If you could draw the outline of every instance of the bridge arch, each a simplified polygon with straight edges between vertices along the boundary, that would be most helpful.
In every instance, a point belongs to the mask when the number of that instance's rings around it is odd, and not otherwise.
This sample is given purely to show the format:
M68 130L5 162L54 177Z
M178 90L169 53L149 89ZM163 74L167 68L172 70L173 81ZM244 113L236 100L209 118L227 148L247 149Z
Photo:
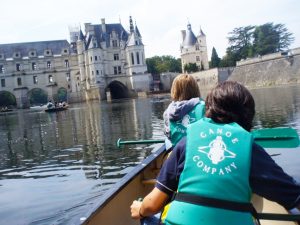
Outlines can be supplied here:
M125 85L119 81L113 80L115 81L110 82L108 86L105 88L105 92L110 92L111 99L116 99L129 98L130 96L130 92L126 85Z
M55 100L55 101L62 102L67 102L68 97L68 93L66 88L62 87L61 87L57 90L57 94L54 96Z
M15 95L8 91L0 91L0 107L15 106L17 105L16 99Z
M38 105L47 103L48 99L48 95L46 91L40 88L34 88L30 90L27 95L29 99L30 105Z

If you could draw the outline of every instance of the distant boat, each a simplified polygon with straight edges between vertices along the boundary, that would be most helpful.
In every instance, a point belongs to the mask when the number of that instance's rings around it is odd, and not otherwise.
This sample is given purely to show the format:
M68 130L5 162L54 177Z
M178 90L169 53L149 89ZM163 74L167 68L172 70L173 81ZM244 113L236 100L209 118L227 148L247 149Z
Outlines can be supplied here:
M0 113L4 112L8 112L13 111L13 109L5 108L1 108L0 111Z
M63 111L68 109L68 106L64 106L60 107L56 107L50 108L45 109L45 112L50 112L48 113L53 112Z

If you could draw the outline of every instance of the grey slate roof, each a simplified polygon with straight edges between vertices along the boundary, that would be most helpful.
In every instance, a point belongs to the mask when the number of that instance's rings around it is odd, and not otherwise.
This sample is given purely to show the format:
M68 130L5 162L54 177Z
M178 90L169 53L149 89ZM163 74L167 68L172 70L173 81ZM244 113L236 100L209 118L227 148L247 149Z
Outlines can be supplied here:
M29 52L32 51L36 51L37 55L44 55L44 51L47 49L51 50L53 55L60 54L61 54L63 49L69 49L70 51L70 45L68 41L66 40L53 40L55 41L50 41L30 42L19 43L5 44L0 44L0 54L4 54L6 58L11 58L15 52L20 52L21 56L21 57L28 56Z
M108 48L110 45L110 34L111 34L113 30L117 33L121 40L127 41L128 37L128 34L121 24L105 24L106 28L106 33L104 33L102 29L102 25L92 25L94 26L95 36L94 36L96 39L98 43L105 41ZM88 47L92 39L91 35L88 39L86 41Z
M188 23L187 28L186 34L182 45L184 47L190 47L194 45L197 41L197 39L195 35L194 34L191 29L191 25L189 24Z

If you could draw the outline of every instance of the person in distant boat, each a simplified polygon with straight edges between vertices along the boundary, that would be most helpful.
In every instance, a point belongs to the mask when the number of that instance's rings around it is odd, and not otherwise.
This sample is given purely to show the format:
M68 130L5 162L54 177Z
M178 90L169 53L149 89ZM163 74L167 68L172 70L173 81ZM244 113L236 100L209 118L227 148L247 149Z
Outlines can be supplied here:
M51 100L49 100L47 104L47 108L49 109L54 108L54 106Z
M201 98L200 91L197 83L195 79L191 75L185 74L179 74L174 80L172 84L171 91L171 97L172 101L169 105L165 111L163 115L164 121L165 133L172 146L174 146L180 141L182 137L186 136L186 129L188 125L195 122L204 116L205 107L205 103ZM166 147L170 146L167 142Z
M187 135L174 148L170 156L164 163L157 178L155 188L140 202L134 200L131 206L131 218L138 219L158 213L173 198L166 220L164 224L205 225L254 225L252 214L253 208L250 203L251 195L255 193L270 200L278 203L287 209L300 209L300 184L282 170L262 147L255 143L250 132L255 112L255 102L249 91L242 85L233 81L225 81L211 90L206 99L206 117L190 125L187 129Z

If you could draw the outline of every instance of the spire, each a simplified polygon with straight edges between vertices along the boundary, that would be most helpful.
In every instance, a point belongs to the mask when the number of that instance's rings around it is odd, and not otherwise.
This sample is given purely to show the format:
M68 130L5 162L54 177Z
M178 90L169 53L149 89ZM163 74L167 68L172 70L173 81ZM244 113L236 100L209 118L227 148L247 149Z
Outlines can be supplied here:
M140 39L141 37L141 35L138 28L136 24L136 21L135 23L135 32Z
M131 15L129 20L130 26L130 33L133 33L134 32L134 28L133 23Z
M200 36L205 36L204 32L202 30L200 25L199 37Z
M189 22L187 25L187 31L185 33L183 42L182 46L183 44L183 47L189 47L193 46L196 42L197 40L191 28L191 24Z
M80 27L79 41L80 40L84 40L85 39L82 31Z

